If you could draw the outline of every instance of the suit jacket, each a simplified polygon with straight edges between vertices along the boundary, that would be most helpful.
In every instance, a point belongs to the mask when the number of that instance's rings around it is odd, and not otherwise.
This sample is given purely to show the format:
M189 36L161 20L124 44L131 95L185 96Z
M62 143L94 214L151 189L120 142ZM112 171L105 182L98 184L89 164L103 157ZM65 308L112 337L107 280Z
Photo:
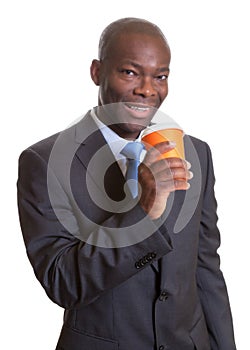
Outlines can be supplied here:
M194 177L190 182L192 187L187 191L176 191L168 201L168 207L164 217L154 221L150 220L138 204L124 190L125 180L102 135L88 113L79 123L30 147L21 154L19 162L18 201L20 221L28 256L37 277L51 300L65 309L64 322L56 350L125 350L130 349L151 350L155 349L188 350L235 350L235 346L229 301L217 251L220 244L220 235L217 227L216 202L214 195L214 175L210 150L207 144L192 137L185 136L186 158L191 162Z

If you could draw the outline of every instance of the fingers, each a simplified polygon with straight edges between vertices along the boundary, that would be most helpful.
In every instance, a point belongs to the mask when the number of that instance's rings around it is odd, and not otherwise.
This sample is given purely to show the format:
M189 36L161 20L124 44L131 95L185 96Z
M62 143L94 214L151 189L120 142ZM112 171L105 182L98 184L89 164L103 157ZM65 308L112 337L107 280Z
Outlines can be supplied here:
M162 154L167 152L170 151L175 148L176 144L174 142L164 141L166 142L162 142L149 149L144 159L143 163L147 166L149 167L150 165L159 160L159 156Z
M188 180L192 179L193 174L190 170L191 164L185 160L176 157L159 159L160 150L163 154L168 150L173 149L174 145L168 142L164 142L156 146L158 147L151 148L147 153L142 164L140 165L139 172L139 176L145 180L141 183L145 182L146 186L144 186L145 190L151 186L152 182L154 183L154 187L157 192L162 191L168 193L177 190L187 190L190 186Z
M156 193L160 194L172 192L179 190L187 190L190 188L190 184L186 181L188 180L180 179L173 180L175 179L168 179L170 180L162 181L157 181L155 187Z
M188 180L192 178L193 177L193 173L189 170L191 166L191 164L186 161L179 158L166 158L168 159L163 159L151 164L150 169L153 174L160 180L164 180L173 179L183 179Z
M192 178L193 177L193 173L189 170L191 168L191 164L185 160L178 158L163 158L165 159L157 160L150 164L150 162L146 162L145 164L144 160L140 167L140 172L145 171L145 168L148 168L154 177L158 179L163 181L165 180L166 181L170 179L184 179L188 180Z
M190 186L188 182L193 176L193 173L187 169L187 167L184 161L180 163L181 165L179 168L176 161L172 159L165 163L169 165L159 171L155 172L154 169L152 174L154 178L155 182L155 188L158 193L163 191L167 193L172 192L176 190L187 190Z

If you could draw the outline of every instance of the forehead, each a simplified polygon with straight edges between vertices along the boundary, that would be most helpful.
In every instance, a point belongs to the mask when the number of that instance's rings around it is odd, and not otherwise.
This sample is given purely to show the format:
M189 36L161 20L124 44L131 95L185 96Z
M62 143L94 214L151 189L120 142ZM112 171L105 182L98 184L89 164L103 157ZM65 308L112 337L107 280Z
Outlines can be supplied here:
M135 59L146 60L152 60L158 63L165 64L169 64L170 60L170 50L168 45L165 39L159 35L155 35L144 33L139 33L130 32L118 34L112 38L107 48L106 57L113 59L126 60L130 59L131 60Z

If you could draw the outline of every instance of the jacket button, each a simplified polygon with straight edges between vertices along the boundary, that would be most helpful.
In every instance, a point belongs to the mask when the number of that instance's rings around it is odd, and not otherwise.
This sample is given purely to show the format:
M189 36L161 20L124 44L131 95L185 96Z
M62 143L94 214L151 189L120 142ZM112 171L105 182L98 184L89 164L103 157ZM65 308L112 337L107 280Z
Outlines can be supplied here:
M150 261L154 258L153 257L152 258L151 253L148 253L146 256L147 260Z
M147 263L143 261L143 258L139 260L140 266L143 266Z
M142 268L141 267L141 266L139 262L136 262L135 265L136 269Z
M159 348L159 350L164 350L165 346L164 348L164 345L160 345Z
M167 291L163 290L160 295L159 298L160 301L166 301L168 297L168 295Z
M154 252L152 252L151 255L152 259L155 259L157 254Z

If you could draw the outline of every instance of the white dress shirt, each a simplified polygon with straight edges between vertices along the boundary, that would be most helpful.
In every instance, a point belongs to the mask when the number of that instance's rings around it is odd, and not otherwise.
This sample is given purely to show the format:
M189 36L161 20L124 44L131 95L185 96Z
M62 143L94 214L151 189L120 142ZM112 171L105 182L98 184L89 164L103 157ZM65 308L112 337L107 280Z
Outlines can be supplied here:
M125 176L126 171L127 167L127 160L125 156L120 153L127 143L132 141L130 141L125 139L119 136L98 118L94 110L92 108L91 113L91 115L93 119L102 133L120 167L123 174ZM142 161L145 155L146 151L144 150L143 149L140 159ZM140 142L141 140L141 132L138 138L133 142Z

